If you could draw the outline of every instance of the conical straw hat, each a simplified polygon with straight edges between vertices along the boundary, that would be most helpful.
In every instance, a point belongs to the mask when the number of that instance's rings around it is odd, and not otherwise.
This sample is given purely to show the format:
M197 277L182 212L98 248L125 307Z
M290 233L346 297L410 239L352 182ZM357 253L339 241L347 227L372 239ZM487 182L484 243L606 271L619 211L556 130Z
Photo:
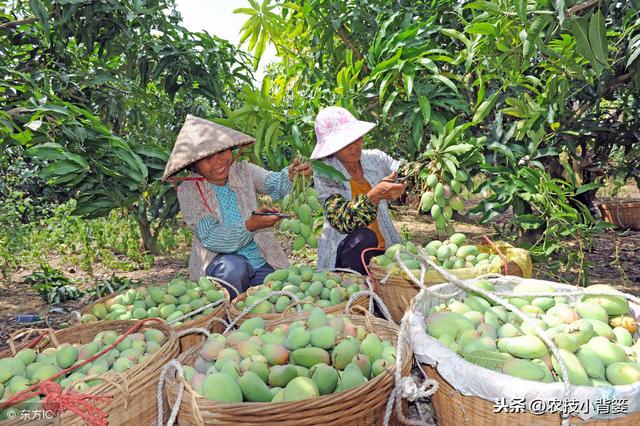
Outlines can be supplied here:
M182 127L179 133L175 144L166 165L162 180L165 181L188 166L203 158L218 152L251 144L255 139L243 133L205 119L188 114Z

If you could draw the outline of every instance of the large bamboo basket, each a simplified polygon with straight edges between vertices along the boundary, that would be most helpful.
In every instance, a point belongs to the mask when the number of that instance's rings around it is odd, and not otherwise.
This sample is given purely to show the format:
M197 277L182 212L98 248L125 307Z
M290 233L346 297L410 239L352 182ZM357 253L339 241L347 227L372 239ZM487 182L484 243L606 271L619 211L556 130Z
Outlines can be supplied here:
M275 323L276 324L284 322L291 322L291 318L300 315L294 310L295 304L292 303L283 313L260 314L246 313L237 323L238 325L250 318L257 317L262 317L267 324ZM244 292L229 303L227 312L230 321L233 321L240 316L241 312L236 306L237 303L246 299L249 293ZM348 302L348 300L333 306L322 308L327 314L338 314L344 312L344 311ZM369 296L358 296L352 304L366 308L369 306ZM354 275L346 272L336 272L341 275Z
M611 223L623 228L628 228L633 230L640 231L640 201L621 201L617 202L604 202L597 205L605 222Z
M369 268L371 276L377 284L378 292L389 311L394 321L398 324L404 315L405 311L409 308L411 301L417 294L419 289L411 280L406 277L404 273L394 272L387 277L387 273L384 268L372 261ZM499 267L492 271L484 270L486 269L465 268L450 270L450 273L462 279L467 279L483 275L489 272L505 274L522 277L530 276L530 272L523 271L524 266L521 260L517 262L509 256L510 249L506 248L507 265ZM425 284L428 286L441 283L447 280L434 270L430 270L425 277ZM489 246L478 246L482 252L496 252L493 248ZM527 253L525 263L532 264ZM523 256L525 251L521 249L517 249L519 254ZM416 272L416 276L419 277L419 272Z
M446 380L438 369L441 364L449 370L463 367L455 363L459 355L443 356L436 347L429 350L433 353L427 355L437 357L438 366L434 367L427 364L422 358L425 353L425 344L414 341L413 346L415 353L426 376L438 382L439 386L436 392L431 396L437 420L438 426L456 426L461 424L475 426L530 426L534 425L549 426L562 426L561 412L537 414L524 407L516 412L497 411L493 400L462 393ZM577 416L571 416L569 420L571 425L605 426L640 426L640 412L635 411L621 417L613 418L584 420ZM480 366L475 365L455 380L467 383L484 383L491 379L486 374L487 370ZM613 386L609 388L604 387L596 394L604 400L611 399L629 399L628 386ZM493 279L497 291L510 291L517 284L529 281L521 278L498 277ZM426 293L422 300L414 300L414 309L424 312L445 300L436 296L431 297ZM576 290L574 286L542 281L555 287L559 296ZM438 285L434 294L448 294L456 288L450 283ZM498 383L499 388L503 391L505 398L514 397L510 392L514 384ZM549 400L542 389L536 389L535 395L540 401ZM426 318L414 316L412 320L419 321L423 325ZM548 384L531 381L531 386L540 387ZM630 303L632 315L637 316L633 303ZM575 296L568 296L570 301L580 300ZM597 400L591 399L588 403L595 404ZM462 300L463 295L458 295L455 299ZM504 375L512 380L512 376ZM544 407L536 407L543 411ZM570 392L568 398L573 398Z
M464 396L450 385L433 367L422 365L429 378L435 379L439 383L439 388L431 397L435 408L438 426L458 426L463 424L470 426L561 426L561 419L559 414L548 413L543 415L535 415L528 411L516 413L501 412L497 414L493 403L484 399L473 396ZM607 426L640 426L640 413L636 412L620 418L614 419L585 421L577 417L570 417L570 425Z
M179 325L173 326L178 334L185 330L193 328L204 328L213 333L221 333L225 330L225 325L216 319L226 317L227 306L230 300L229 292L225 287L218 284L215 280L210 280L215 284L217 289L223 292L225 296L225 302L214 308L214 311L207 315L188 321L183 322ZM179 337L180 351L181 353L201 342L203 339L202 335L189 334ZM126 289L103 297L84 307L81 312L82 315L90 313L94 305L101 303L105 303L116 296L130 290Z
M157 401L156 390L162 368L166 363L177 356L179 352L178 338L173 328L159 322L150 322L142 325L139 332L149 329L159 329L168 337L159 350L150 356L145 362L137 364L123 373L109 373L96 377L103 379L103 383L90 388L86 393L98 396L112 395L111 400L100 400L93 402L95 406L108 413L109 425L119 425L136 424L147 425L154 424L157 418ZM64 343L89 343L100 331L113 330L124 333L136 324L136 319L126 321L107 321L81 325L53 332L40 340L33 348L38 351ZM79 426L87 423L69 410L52 419L20 420L20 409L18 414L15 419L0 422L0 426L19 425L37 426L52 425ZM13 356L20 349L28 345L28 342L23 342L14 349L6 349L0 353L0 358Z
M388 374L382 374L362 385L342 392L294 402L270 403L251 403L223 404L208 400L196 393L186 384L177 418L180 425L200 425L204 424L237 425L277 424L284 426L313 425L382 425L386 409L386 405L394 386L394 366ZM381 337L396 344L399 330L396 325L388 321L369 316L349 315L354 324L367 327ZM169 371L165 388L165 395L170 404L176 401L178 392L178 380L174 370ZM180 355L177 360L186 365L191 365L197 359L200 345ZM272 329L279 323L289 323L293 321L306 318L307 314L300 314L270 324L268 328ZM402 365L402 375L410 374L413 357L407 356ZM391 424L399 424L394 411L391 416ZM409 346L405 344L404 353L410 354Z

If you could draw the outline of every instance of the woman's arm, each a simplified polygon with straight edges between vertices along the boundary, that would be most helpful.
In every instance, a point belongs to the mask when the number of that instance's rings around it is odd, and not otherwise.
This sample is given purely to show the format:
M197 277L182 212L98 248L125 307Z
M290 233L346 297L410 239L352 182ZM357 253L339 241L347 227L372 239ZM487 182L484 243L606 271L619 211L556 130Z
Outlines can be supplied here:
M274 172L268 171L252 163L245 163L245 167L247 167L247 171L253 179L256 190L260 193L269 195L274 200L278 200L282 198L291 191L292 187L287 167L278 172Z

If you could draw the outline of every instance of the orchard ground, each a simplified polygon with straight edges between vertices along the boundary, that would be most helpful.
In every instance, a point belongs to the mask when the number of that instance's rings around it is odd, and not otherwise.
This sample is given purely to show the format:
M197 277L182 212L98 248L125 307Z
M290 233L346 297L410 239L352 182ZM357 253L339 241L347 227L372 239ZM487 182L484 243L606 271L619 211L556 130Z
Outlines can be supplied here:
M36 269L37 265L25 265L13 274L9 283L0 283L0 342L4 342L17 329L34 326L58 328L58 324L69 321L69 312L79 310L90 301L86 299L66 302L54 307L46 303L30 285L24 282L24 278ZM640 296L640 232L617 230L609 230L593 236L591 250L585 253L589 284L610 284L623 291ZM148 270L123 271L96 266L92 277L75 267L65 264L62 256L52 255L48 260L50 266L63 271L67 277L89 284L95 283L95 279L106 278L113 274L150 284L167 282L178 274L186 274L190 248L185 244L169 256L157 256L154 265ZM398 230L405 229L413 242L424 244L436 237L434 224L428 216L418 214L410 197L406 205L394 207L392 214ZM552 262L534 262L534 277L572 284L577 283L578 269L561 267L553 272L549 267ZM495 239L496 232L492 227L482 226L466 216L454 224L456 230L465 234L473 243L482 243L484 234ZM309 249L294 253L290 251L292 241L282 234L277 235L292 262L315 266L316 251ZM19 314L39 314L44 322L30 325L18 324L15 317ZM640 192L635 185L626 185L618 194L619 199L640 199ZM495 222L499 224L511 220L508 212ZM576 245L576 241L567 241L568 244ZM470 199L469 206L474 204Z

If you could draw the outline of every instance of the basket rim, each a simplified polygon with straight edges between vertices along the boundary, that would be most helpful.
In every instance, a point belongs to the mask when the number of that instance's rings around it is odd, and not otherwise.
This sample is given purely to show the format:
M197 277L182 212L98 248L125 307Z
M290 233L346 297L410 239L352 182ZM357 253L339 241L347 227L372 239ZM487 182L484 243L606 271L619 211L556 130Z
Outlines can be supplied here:
M102 297L84 306L80 312L81 315L91 313L91 309L98 303L103 303L131 289L128 289L122 289L118 291ZM231 298L229 292L225 287L218 284L218 290L222 291L225 297L224 298L225 302L214 308L214 311L204 317L205 318L209 318L213 316L219 316L219 310L226 310L226 306L230 304ZM181 321L181 324L173 325L169 325L170 327L178 329L181 328L190 328L193 322L201 320L203 318L193 318L186 321ZM98 321L78 325L84 325L98 323L102 323L108 321L129 321L127 320L113 320L98 319ZM155 285L151 284L130 288L132 289L147 288ZM167 321L160 317L159 317L160 320ZM136 319L131 319L134 321L141 321Z
M244 291L228 302L228 309L230 316L233 319L239 315L241 311L237 309L236 304L238 302L244 300L249 296L248 291ZM267 320L279 319L282 317L287 317L290 315L298 315L299 313L295 310L289 313L279 313L257 314L248 313L244 318L250 318L253 316L259 316ZM345 275L349 276L366 277L362 275L358 275L343 271L329 271L343 276ZM348 300L346 300L338 304L322 308L324 310L330 309L343 306ZM368 300L369 296L363 295L356 299L355 304L357 301ZM365 290L369 290L368 289L365 285Z
M198 405L206 404L206 409L211 410L237 409L239 407L244 407L254 409L266 409L276 404L278 408L286 409L290 407L297 407L301 402L313 400L315 404L329 403L338 396L342 397L347 392L362 392L370 387L374 390L379 385L384 381L390 379L393 383L396 366L394 362L391 367L383 373L361 385L337 393L333 393L303 400L298 401L268 402L251 402L229 403L221 403L209 400L195 391L192 395ZM384 327L392 330L396 333L399 333L399 326L389 321L371 316L370 320L375 330L376 324L380 328ZM175 374L167 374L165 388L165 396L177 397L177 391L173 392L175 385L178 381ZM403 349L406 353L401 368L404 371L410 369L414 359L413 354L406 339L403 343ZM186 359L194 355L207 342L203 342L182 353L176 358L181 364ZM391 340L395 346L398 341L398 334L393 334ZM298 314L292 321L306 318L306 314ZM265 330L275 328L277 324L265 324ZM364 316L349 314L348 318L357 317L363 321ZM182 399L186 398L185 394Z

